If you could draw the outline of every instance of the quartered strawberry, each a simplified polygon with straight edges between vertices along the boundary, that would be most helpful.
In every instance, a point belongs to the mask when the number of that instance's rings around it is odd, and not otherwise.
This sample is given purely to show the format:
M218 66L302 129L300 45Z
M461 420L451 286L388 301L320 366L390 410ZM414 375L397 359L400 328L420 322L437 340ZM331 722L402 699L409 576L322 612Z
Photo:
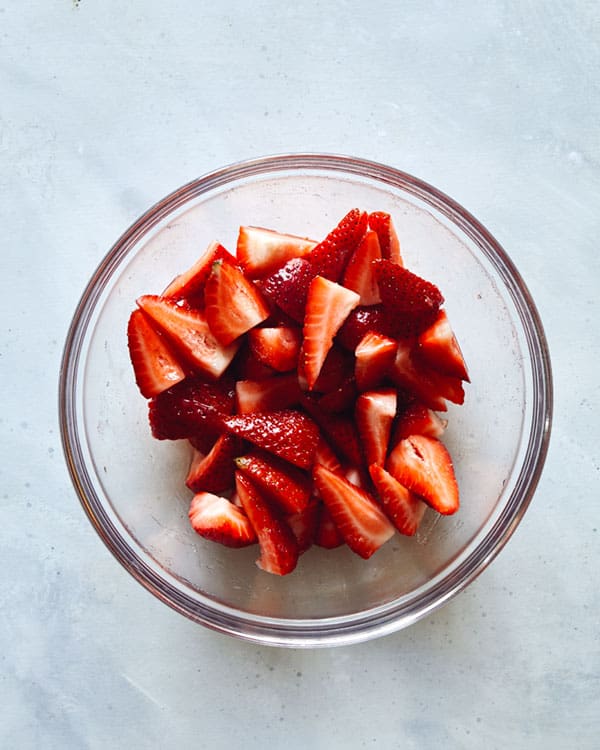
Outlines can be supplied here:
M433 508L441 514L454 514L459 508L459 494L451 457L445 446L437 439L421 435L414 435L401 441L389 455L387 468L394 478L407 488L421 497Z
M431 437L440 438L442 435L447 425L447 420L441 418L431 409L424 404L418 401L413 401L401 412L395 426L393 438L391 444L391 448L394 448L399 441L415 434L425 435Z
M377 234L373 231L367 231L361 240L351 257L346 267L343 278L343 286L354 291L360 295L360 305L372 305L381 302L379 290L372 262L382 258Z
M330 349L326 357L314 386L313 391L324 394L335 390L342 385L345 380L353 376L354 370L354 364L353 357L342 348L334 343ZM302 373L299 373L299 379L302 387L306 390L307 384L306 380L302 377Z
M299 386L297 377L295 373L278 375L258 381L240 380L236 382L236 393L237 413L246 414L254 412L267 412L287 409L298 404L301 400L302 392Z
M351 376L347 378L335 389L323 394L318 400L319 407L324 411L330 413L337 413L351 409L356 401L357 393L355 377Z
M223 420L225 427L231 432L251 442L258 447L278 456L301 468L307 469L312 466L319 437L319 431L317 425L305 414L292 410L282 410L280 411L255 413L228 417Z
M307 255L316 245L315 241L287 234L283 234L273 230L251 226L240 226L237 243L237 259L248 278L261 278L268 275L282 266L290 259Z
M398 346L396 340L375 332L369 332L364 335L357 346L355 352L355 377L357 386L360 391L372 390L380 385L388 374L395 360Z
M151 319L156 326L166 335L176 351L191 366L205 374L214 378L219 378L231 362L238 348L237 342L224 347L214 336L203 312L155 295L144 295L137 300L137 304Z
M250 331L248 337L250 350L259 361L279 372L288 372L296 369L301 345L301 329L294 327L280 326L278 327L268 327L256 328Z
M322 436L319 440L315 454L315 463L318 463L324 466L331 471L341 473L342 469L341 465L337 457L325 439Z
M350 351L355 352L356 348L367 333L372 332L378 333L385 336L392 336L393 330L389 314L384 310L383 306L381 304L372 306L358 306L351 312L341 328L337 338L343 347Z
M246 514L227 499L207 492L201 492L193 497L190 505L189 514L191 525L198 534L207 539L231 547L242 547L250 545L257 541L257 536Z
M319 275L329 280L336 282L340 279L350 256L357 246L366 230L368 219L367 214L357 209L352 209L326 237L326 238L315 247L307 257L315 276Z
M319 514L319 510L321 505L317 500L313 498L302 511L286 515L284 519L296 538L299 554L303 553L312 546L315 541Z
M400 483L380 465L373 464L368 468L384 511L395 527L402 534L410 536L415 534L426 510L427 506L420 497L409 490Z
M321 276L316 276L311 283L308 294L303 329L303 340L300 354L299 369L306 379L309 391L313 389L327 355L332 346L334 337L350 312L358 303L360 298L356 293L343 287L336 283Z
M209 382L197 377L190 377L159 394L149 402L149 419L153 436L158 439L169 439L192 438L199 434L210 435L214 441L224 430L223 421L233 410L235 401L233 390L228 382Z
M356 401L355 416L363 451L368 465L375 464L384 465L387 454L392 425L396 413L397 403L397 395L395 389L390 388L377 391L364 392Z
M273 512L268 503L253 483L238 471L236 475L236 489L244 510L251 523L258 538L260 549L260 557L256 562L259 567L267 572L278 575L285 575L291 573L297 565L299 553L298 543L295 536L289 526Z
M298 323L303 323L307 295L310 284L316 274L308 260L304 258L293 258L282 267L259 283L259 287L265 296L285 313Z
M318 512L317 525L315 535L315 544L326 549L333 549L345 544L344 538L339 530L330 513L327 507L323 502L318 505Z
M394 528L371 495L352 484L342 476L332 472L320 465L315 465L314 476L316 487L344 540L355 553L367 559L392 537Z
M323 412L316 401L309 397L305 397L301 403L318 425L330 446L339 457L353 465L359 467L364 464L363 456L357 430L353 419L345 415Z
M145 398L151 398L155 396L184 379L185 373L166 339L155 330L150 321L141 310L134 310L129 319L127 332L129 352L134 371L136 382L140 391Z
M163 292L162 296L178 301L183 300L189 302L191 306L203 308L204 304L204 288L214 262L220 260L235 265L235 259L219 242L212 242L202 256L186 271L175 278Z
M445 311L440 309L437 317L431 326L421 333L418 338L418 354L430 367L445 375L458 378L469 382L469 377L465 362L460 347L452 329Z
M234 486L234 474L235 468L234 459L240 452L240 440L231 434L223 434L217 440L207 455L204 455L195 449L186 480L186 486L194 492L198 493L203 491L215 493L222 492Z
M226 374L237 380L264 380L276 376L278 372L260 361L256 358L247 343L244 340L229 367Z
M270 310L256 286L244 276L242 271L237 266L217 260L213 265L205 286L205 309L207 321L213 334L222 345L228 345L241 335L268 318Z
M399 240L391 217L389 213L381 212L372 212L368 218L368 224L370 229L375 231L378 237L381 250L382 257L391 261L398 265L403 266Z
M239 457L235 460L236 469L253 482L266 498L274 502L285 512L294 513L304 510L309 502L311 491L311 483L303 473L294 467L272 455L255 452Z
M373 263L384 309L394 317L394 330L395 336L407 337L419 334L433 323L444 300L438 288L433 284L389 260L383 259Z

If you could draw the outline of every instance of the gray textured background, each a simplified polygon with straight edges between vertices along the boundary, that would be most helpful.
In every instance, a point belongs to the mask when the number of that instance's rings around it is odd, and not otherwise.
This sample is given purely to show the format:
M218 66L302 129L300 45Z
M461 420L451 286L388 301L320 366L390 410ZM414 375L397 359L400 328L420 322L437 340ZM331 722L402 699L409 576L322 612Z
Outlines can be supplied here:
M223 11L206 2L32 0L0 6L0 224L2 228L2 325L1 490L0 747L13 748L307 747L318 748L598 748L600 740L599 545L599 396L600 26L597 2L340 2L230 2ZM553 355L556 392L555 426L548 462L534 502L507 548L477 581L435 616L389 638L349 648L298 653L257 647L206 631L172 612L140 588L112 559L85 518L66 473L60 447L56 411L57 373L66 328L83 287L107 248L144 209L175 187L218 166L251 156L302 150L348 153L388 163L429 181L458 200L489 227L517 263L539 306Z

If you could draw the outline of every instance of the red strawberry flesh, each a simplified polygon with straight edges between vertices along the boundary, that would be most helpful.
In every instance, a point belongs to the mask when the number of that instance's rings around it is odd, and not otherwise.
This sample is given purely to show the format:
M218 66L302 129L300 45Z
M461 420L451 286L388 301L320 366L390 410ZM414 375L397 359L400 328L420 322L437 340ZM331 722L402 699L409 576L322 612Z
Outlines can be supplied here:
M207 539L231 547L242 547L250 545L256 542L257 536L250 522L245 513L225 498L207 492L203 492L194 496L191 502L189 513L191 525L197 533Z

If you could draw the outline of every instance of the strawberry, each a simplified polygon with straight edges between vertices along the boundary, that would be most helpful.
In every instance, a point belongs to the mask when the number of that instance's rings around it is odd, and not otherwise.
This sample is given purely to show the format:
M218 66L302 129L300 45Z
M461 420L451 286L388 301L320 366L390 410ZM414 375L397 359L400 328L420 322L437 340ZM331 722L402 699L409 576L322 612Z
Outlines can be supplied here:
M277 411L297 405L300 401L302 393L295 373L289 373L257 381L243 380L238 380L236 384L236 396L237 410L239 414L246 414L254 412L264 412Z
M294 258L258 284L264 295L295 321L301 323L303 322L307 296L310 283L316 275L309 261L305 258Z
M444 300L438 288L433 284L389 260L383 259L373 263L384 309L394 317L394 337L407 337L419 334L435 321L438 311Z
M283 510L289 513L296 513L305 509L310 498L311 486L307 477L299 470L274 456L254 452L247 455L236 458L235 465L238 471L251 480L258 490Z
M184 379L185 373L173 352L166 339L155 330L149 320L139 308L130 315L127 331L129 354L133 366L136 382L140 391L145 398L151 398L155 396Z
M337 282L341 276L348 259L359 243L365 231L368 219L367 214L357 209L352 209L327 236L324 240L317 245L306 258L312 267L314 275L319 275L333 282Z
M339 329L350 312L359 302L359 295L321 276L317 276L311 283L308 294L303 329L303 340L300 355L299 367L306 378L309 391L314 387L326 357L333 343L333 339Z
M454 514L459 508L459 494L451 457L444 445L437 439L421 435L414 435L399 442L389 456L387 469L397 481L416 494L420 496L433 508L441 514Z
M299 553L298 543L290 527L272 511L268 503L252 482L237 470L236 475L236 489L245 512L258 538L260 549L260 557L256 562L259 567L267 572L278 575L285 575L291 573L297 565Z
M459 378L469 382L469 377L465 362L460 347L448 320L445 310L440 310L437 317L431 326L421 333L418 338L418 352L420 357L432 368L447 376Z
M177 353L196 369L207 375L216 379L220 377L234 357L238 347L236 343L224 346L216 339L210 329L206 318L203 312L155 295L144 295L137 300L137 304L151 319L156 326L167 336Z
M393 421L396 414L397 402L397 395L394 389L389 388L384 390L365 392L356 400L355 416L358 429L367 463L367 465L375 464L384 465L387 454L389 440Z
M381 304L372 306L358 306L351 312L341 328L337 337L341 345L349 351L355 352L356 348L367 333L372 332L378 333L385 336L390 336L393 332L393 328L390 317L386 312Z
M153 436L157 439L176 439L193 437L199 434L210 435L213 442L223 430L223 418L232 413L234 405L234 393L227 382L209 382L197 377L189 377L176 385L162 392L149 402L149 419Z
M226 373L236 380L264 380L276 376L279 372L259 361L254 355L245 341L240 347L229 368Z
M162 296L178 301L183 300L189 302L191 306L202 308L204 304L204 288L214 262L220 260L235 265L235 258L221 245L217 242L212 242L202 256L186 271L175 278L164 291Z
M400 483L380 465L373 464L368 468L380 500L382 508L397 530L402 534L410 536L415 534L427 507L420 497L409 490Z
M234 458L240 453L240 440L229 434L223 434L217 440L207 455L195 450L185 483L188 488L196 493L204 491L213 493L222 492L232 487L234 483Z
M350 483L342 476L332 472L320 465L315 465L314 476L316 487L344 540L355 553L367 559L383 545L394 534L394 528L371 495Z
M376 332L368 332L361 339L355 350L355 375L357 387L361 391L371 390L379 386L385 378L395 361L398 345L395 340Z
M330 549L336 548L344 544L344 538L338 529L327 507L324 503L319 503L318 508L317 526L315 533L315 544L323 548Z
M286 372L296 369L301 345L301 333L300 329L287 326L271 327L256 328L250 331L248 338L251 352L262 363L280 372Z
M305 409L313 418L318 425L330 445L338 456L353 465L359 467L364 463L358 434L353 420L348 416L340 414L327 413L321 410L317 401L310 397L305 397L302 402Z
M217 496L208 492L201 492L193 497L190 505L189 514L191 525L198 534L207 539L231 547L242 547L250 545L257 541L257 536L248 518L243 511L225 498Z
M205 286L205 309L207 321L213 334L222 345L228 345L241 335L268 318L270 313L269 309L255 285L245 277L239 267L217 260L213 265Z
M378 239L376 233L372 231L367 231L349 260L343 279L343 286L354 291L360 295L360 305L373 305L381 302L380 294L373 267L372 262L382 258Z
M318 399L318 406L324 411L330 413L337 413L351 409L355 402L357 395L356 383L354 377L348 377L336 388L326 393Z
M388 213L382 212L374 212L369 214L368 221L369 228L375 231L378 237L381 250L382 257L389 260L398 265L403 265L398 237L391 217Z
M228 417L223 420L225 427L231 432L253 443L258 447L278 456L301 468L307 469L312 466L319 436L319 431L315 423L305 414L292 410L282 410L265 413L257 413Z
M393 439L391 443L392 450L399 441L415 434L419 434L437 438L441 437L447 425L447 421L440 418L435 412L419 401L412 401L400 414L395 427Z
M315 463L319 463L327 468L331 471L339 473L343 470L337 457L324 438L320 437L315 454Z
M244 272L248 278L261 278L275 271L283 265L290 259L307 255L316 245L315 241L287 234L282 234L273 230L250 226L240 226L237 243L237 258Z
M314 386L313 391L325 394L335 390L342 385L344 381L353 375L354 366L353 357L343 349L334 343L327 355ZM307 387L307 382L302 373L299 373L299 381L305 391Z
M284 519L296 538L299 554L304 553L307 549L311 547L315 540L320 506L322 505L315 499L312 499L303 510L295 513L286 515Z

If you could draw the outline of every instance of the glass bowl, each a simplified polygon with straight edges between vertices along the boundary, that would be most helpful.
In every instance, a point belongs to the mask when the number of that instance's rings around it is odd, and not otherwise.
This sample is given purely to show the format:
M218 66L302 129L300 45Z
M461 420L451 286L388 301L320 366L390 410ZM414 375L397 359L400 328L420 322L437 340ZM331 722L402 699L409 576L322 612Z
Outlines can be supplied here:
M146 212L112 247L94 274L82 296L67 337L60 379L60 416L64 450L72 479L89 519L114 556L148 590L177 611L210 628L259 643L295 647L326 646L358 642L398 630L433 612L473 580L504 546L525 513L539 479L548 446L552 406L551 369L544 332L532 298L511 260L490 233L460 205L429 185L405 173L377 163L341 156L301 154L261 158L222 168L180 188ZM407 267L437 284L445 295L447 311L466 358L471 377L463 407L450 406L445 441L453 457L461 494L461 509L455 516L441 517L429 510L415 538L396 536L366 562L344 547L333 551L310 548L291 575L281 578L262 572L256 567L257 547L234 551L200 538L190 527L187 514L191 493L183 486L190 455L186 441L155 441L149 433L146 403L136 388L128 354L126 332L128 317L141 293L160 293L171 279L194 262L214 238L234 250L239 224L263 226L321 239L350 208L389 211L395 221Z

